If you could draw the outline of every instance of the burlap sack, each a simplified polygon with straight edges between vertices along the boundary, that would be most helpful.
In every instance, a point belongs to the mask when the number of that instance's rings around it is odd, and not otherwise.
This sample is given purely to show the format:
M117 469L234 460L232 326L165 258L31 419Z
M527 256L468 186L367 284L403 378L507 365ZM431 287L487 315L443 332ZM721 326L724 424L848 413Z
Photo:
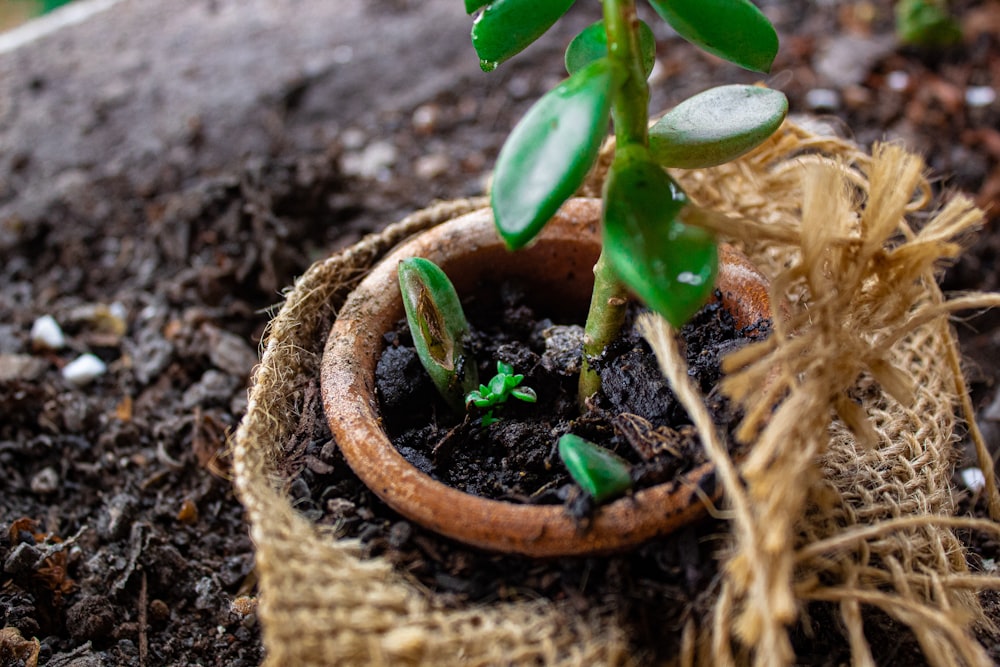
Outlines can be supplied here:
M957 238L981 222L981 214L960 196L917 229L906 217L928 204L920 160L886 145L869 157L845 142L814 136L788 123L767 144L731 165L677 174L690 196L713 212L694 220L743 245L773 279L773 302L780 305L773 336L726 359L726 390L748 410L740 435L755 444L748 460L736 467L689 384L666 323L651 318L642 323L666 374L692 414L709 457L717 464L731 528L723 558L724 579L711 613L687 622L678 660L683 665L786 665L795 662L788 631L811 601L835 602L854 664L874 665L864 632L861 606L876 607L912 629L932 665L991 664L972 631L988 620L977 603L976 590L1000 587L1000 578L970 574L955 527L996 530L991 522L955 518L951 482L959 410L970 410L947 315L953 308L996 304L991 296L944 301L933 279L941 261L958 255ZM580 611L553 602L501 603L446 611L381 559L363 560L356 542L336 538L296 514L275 464L296 428L304 402L317 393L319 360L330 324L351 287L380 256L405 237L486 203L479 199L434 205L314 266L298 280L269 329L261 364L255 373L247 414L235 436L234 465L236 488L247 509L257 553L264 641L269 665L412 664L444 665L563 664L630 664L638 661L613 610ZM991 461L971 422L991 496L996 497ZM601 169L583 190L592 195L600 186Z

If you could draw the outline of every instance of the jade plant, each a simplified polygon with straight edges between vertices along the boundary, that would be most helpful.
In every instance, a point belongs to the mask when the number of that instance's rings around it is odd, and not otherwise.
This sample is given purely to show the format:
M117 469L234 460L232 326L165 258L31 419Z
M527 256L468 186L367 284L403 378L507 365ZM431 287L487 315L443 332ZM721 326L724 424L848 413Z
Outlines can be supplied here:
M687 99L650 126L648 116L649 89L647 79L655 61L653 30L637 16L636 0L603 0L603 17L572 39L564 55L568 78L541 98L515 127L497 158L490 201L499 234L513 251L532 241L562 204L578 190L596 160L612 120L617 148L603 189L603 249L595 268L595 284L586 324L579 396L581 403L600 388L600 379L588 363L613 340L622 325L630 292L677 328L698 310L712 293L719 258L713 234L694 224L700 212L664 168L702 168L728 162L760 144L778 128L787 113L787 100L780 92L757 86L730 85L714 88ZM778 48L777 34L768 19L749 0L648 0L653 10L683 38L712 54L753 71L768 72ZM574 0L464 0L467 13L479 12L472 27L472 41L484 71L491 71L538 39L567 12Z
M650 126L648 78L656 61L653 29L638 17L636 0L602 0L603 17L580 32L568 45L564 57L568 78L542 97L517 124L499 153L490 198L497 230L509 249L516 250L533 241L562 204L579 189L598 157L610 123L614 124L615 152L603 189L602 250L594 269L595 282L584 332L583 357L578 393L581 406L600 388L600 379L590 364L619 333L631 293L677 328L686 322L711 296L718 267L717 245L714 236L696 223L705 214L694 205L666 168L706 168L737 158L765 141L782 123L789 107L783 93L758 86L732 85L713 88L686 99ZM534 402L534 392L518 386L523 378L502 363L491 382L476 389L475 364L466 357L462 341L469 330L453 287L440 269L424 259L401 262L399 276L408 319L419 357L445 399L458 410L462 403L488 409L513 397ZM771 22L748 0L648 0L653 10L683 38L709 53L752 71L768 72L777 51L778 39ZM464 0L467 13L477 13L471 36L483 70L489 72L536 41L568 11L574 0ZM570 433L559 439L558 452L575 482L599 504L627 492L632 484L629 464L611 452ZM485 425L495 420L491 409L481 421Z

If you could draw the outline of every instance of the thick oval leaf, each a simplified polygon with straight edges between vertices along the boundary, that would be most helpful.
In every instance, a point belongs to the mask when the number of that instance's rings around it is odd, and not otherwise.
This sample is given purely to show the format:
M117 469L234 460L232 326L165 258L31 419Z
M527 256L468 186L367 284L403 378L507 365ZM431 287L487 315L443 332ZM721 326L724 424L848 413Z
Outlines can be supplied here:
M591 63L607 56L607 35L603 21L599 21L584 29L570 43L565 53L565 65L568 73L572 75ZM649 25L640 20L639 25L639 41L645 76L649 76L655 63L655 38Z
M717 247L711 233L679 222L675 217L687 202L687 197L675 182L651 158L642 146L634 146L620 152L610 170L604 193L604 252L616 274L646 305L666 318L675 328L679 328L702 306L712 293L718 264Z
M465 0L465 9L467 13L471 15L473 13L478 9L488 4L489 4L490 0Z
M397 272L406 316L418 357L441 395L457 412L462 412L464 394L477 387L478 381L475 361L466 356L462 340L470 329L454 287L443 271L435 264L427 259L416 257L400 261Z
M547 31L569 8L575 0L492 0L474 22L472 30L472 42L479 57L481 66L484 71L491 71L500 63L520 52Z
M630 467L626 461L612 452L573 434L564 434L558 442L558 453L571 476L584 491L594 498L598 504L622 494L632 486Z
M787 114L788 101L782 92L760 87L743 85L727 85L705 91L682 102L657 121L650 129L650 147L654 160L665 167L698 168L714 166L733 160L762 143L778 129Z
M541 98L515 127L501 150L496 163L491 202L498 230L508 247L515 249L523 246L533 238L558 209L578 188L596 159L601 144L608 131L613 77L611 64L603 58L581 70Z
M778 49L778 38L773 26L760 10L748 0L649 0L658 14L677 31L681 37L706 51L750 70L761 72L768 72Z

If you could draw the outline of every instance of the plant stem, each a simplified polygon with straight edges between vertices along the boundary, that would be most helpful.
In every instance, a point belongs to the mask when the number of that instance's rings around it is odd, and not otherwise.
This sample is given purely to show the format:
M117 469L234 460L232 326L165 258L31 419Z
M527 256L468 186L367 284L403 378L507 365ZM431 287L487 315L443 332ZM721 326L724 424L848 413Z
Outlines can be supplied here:
M649 92L641 56L635 0L604 0L603 7L609 58L614 66L624 77L620 87L615 91L612 107L617 146L637 144L648 146L648 108ZM585 328L584 355L578 391L578 400L582 409L587 399L600 389L600 379L586 359L602 353L604 349L617 335L624 321L628 292L624 285L614 274L603 253L594 268L595 283Z
M587 358L600 355L608 344L614 340L623 325L628 297L628 292L624 285L614 274L602 251L602 253L594 267L595 281L592 297L585 328L583 359L578 389L578 399L581 409L585 409L585 401L600 389L600 377L590 366Z
M607 34L608 53L611 63L625 78L615 94L612 105L615 132L618 145L635 144L648 145L648 111L649 91L644 70L639 42L639 20L636 13L635 0L603 0L604 21Z

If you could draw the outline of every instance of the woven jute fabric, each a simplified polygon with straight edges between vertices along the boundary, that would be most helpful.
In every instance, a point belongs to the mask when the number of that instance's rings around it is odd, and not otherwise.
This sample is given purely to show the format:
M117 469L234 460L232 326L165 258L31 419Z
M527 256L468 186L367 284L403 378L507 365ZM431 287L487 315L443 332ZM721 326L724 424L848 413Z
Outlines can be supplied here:
M989 622L976 600L977 590L1000 587L1000 579L969 571L956 528L996 531L992 522L955 518L951 479L961 412L969 406L948 315L960 307L997 305L994 296L944 300L933 278L944 262L958 255L963 237L983 219L966 198L954 197L941 211L929 211L922 161L893 146L879 146L871 156L840 140L815 136L788 122L770 141L744 158L720 167L675 174L702 212L687 219L741 245L772 279L773 334L725 359L724 390L746 409L738 437L752 444L748 458L736 464L704 413L702 398L689 383L665 322L648 317L642 325L672 386L693 417L708 457L717 464L729 531L721 551L722 579L710 611L686 623L677 661L685 665L790 665L796 661L788 629L805 617L812 602L833 604L854 664L875 664L865 636L864 609L877 608L912 629L929 662L936 665L991 664L973 632ZM422 230L487 204L482 198L436 204L312 267L295 284L267 332L262 361L255 373L247 413L234 438L235 485L249 516L260 578L260 616L269 665L386 665L631 664L641 661L614 609L572 607L551 601L481 604L458 610L440 605L381 558L363 559L358 543L314 526L293 509L278 462L296 431L306 396L315 396L326 335L351 287L396 243ZM967 425L979 445L989 493L995 495L991 463L972 423ZM582 194L598 193L603 172L600 164Z

